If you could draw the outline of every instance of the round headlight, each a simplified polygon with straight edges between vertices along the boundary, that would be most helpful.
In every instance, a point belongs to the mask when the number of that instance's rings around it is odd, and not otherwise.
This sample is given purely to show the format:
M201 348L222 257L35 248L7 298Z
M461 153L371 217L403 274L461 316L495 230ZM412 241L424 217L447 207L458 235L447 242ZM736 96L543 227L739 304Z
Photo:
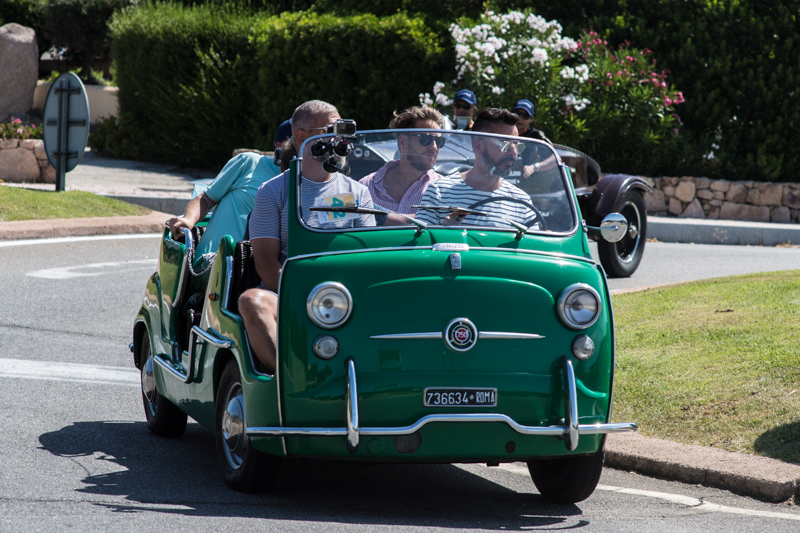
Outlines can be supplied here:
M330 329L336 328L346 322L352 311L352 298L345 286L336 282L327 282L319 285L312 290L307 300L307 311L310 318L315 324L323 328Z
M573 329L584 329L592 325L598 319L600 312L600 297L596 290L590 286L585 284L576 284L566 288L562 293L558 301L557 308L559 316L565 325Z
M580 360L586 360L593 355L595 347L594 343L591 338L585 335L579 335L572 341L572 352L575 357Z

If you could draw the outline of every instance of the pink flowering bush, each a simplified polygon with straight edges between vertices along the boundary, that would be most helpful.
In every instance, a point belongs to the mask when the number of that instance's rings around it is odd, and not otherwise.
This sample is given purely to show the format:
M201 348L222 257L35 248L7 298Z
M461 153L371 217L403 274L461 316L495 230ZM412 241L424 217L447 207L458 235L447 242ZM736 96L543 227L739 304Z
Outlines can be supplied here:
M4 140L13 139L42 139L42 127L41 123L37 124L33 123L28 124L24 123L19 119L14 119L9 122L4 124L0 124L0 139Z
M658 71L649 50L639 50L626 45L613 49L593 31L586 32L578 42L562 35L562 26L555 21L548 21L528 10L523 12L515 11L504 14L484 13L476 23L463 19L449 28L455 44L456 64L455 78L449 82L437 81L432 92L419 95L421 103L440 107L449 112L457 89L467 88L476 93L479 108L487 106L511 108L516 100L526 98L533 102L535 110L533 126L544 131L551 140L583 150L598 160L606 172L655 173L673 161L677 148L681 123L674 107L684 101L683 94L667 84L668 71Z

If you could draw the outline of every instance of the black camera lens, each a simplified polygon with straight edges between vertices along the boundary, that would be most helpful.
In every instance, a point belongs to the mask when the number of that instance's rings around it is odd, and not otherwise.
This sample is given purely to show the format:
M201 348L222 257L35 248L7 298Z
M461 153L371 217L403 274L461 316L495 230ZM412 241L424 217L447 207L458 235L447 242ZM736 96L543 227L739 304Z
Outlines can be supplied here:
M323 162L323 168L326 172L330 173L334 173L339 171L340 169L337 162L334 158L330 158Z
M352 144L346 141L341 141L332 148L333 152L337 155L341 157L346 157L351 153L352 149Z
M315 157L319 157L323 156L330 151L331 148L330 143L323 142L320 138L311 148L311 154Z

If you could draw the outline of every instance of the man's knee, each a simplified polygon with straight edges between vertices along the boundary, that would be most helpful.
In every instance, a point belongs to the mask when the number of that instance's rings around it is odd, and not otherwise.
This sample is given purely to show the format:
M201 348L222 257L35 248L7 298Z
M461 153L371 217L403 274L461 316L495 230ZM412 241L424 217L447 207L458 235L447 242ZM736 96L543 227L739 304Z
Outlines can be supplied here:
M277 298L272 292L257 288L246 290L239 298L239 309L243 316L248 315L256 315L264 313L276 314L277 310Z

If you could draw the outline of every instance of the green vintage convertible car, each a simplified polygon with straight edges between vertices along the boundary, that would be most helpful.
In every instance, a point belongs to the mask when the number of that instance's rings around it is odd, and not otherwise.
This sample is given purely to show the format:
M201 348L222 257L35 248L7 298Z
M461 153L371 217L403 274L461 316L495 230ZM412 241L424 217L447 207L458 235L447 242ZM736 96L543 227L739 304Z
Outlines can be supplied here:
M611 422L615 348L612 309L604 270L592 257L569 171L552 147L539 141L467 132L401 130L439 136L441 189L475 164L474 139L487 138L502 150L519 154L515 198L496 194L469 205L445 205L425 196L415 214L399 224L335 229L317 227L313 217L348 217L382 213L346 202L322 201L314 212L300 210L302 158L293 160L289 174L288 256L279 281L278 362L274 376L266 373L252 353L238 308L238 295L259 283L248 242L223 238L211 267L200 276L190 272L192 249L201 227L177 237L164 230L157 272L150 277L133 328L132 352L141 377L143 403L149 429L160 436L177 437L184 432L188 415L215 434L219 460L226 482L237 491L264 491L276 481L283 457L310 457L373 463L477 463L526 462L535 486L547 500L572 504L590 496L599 482L606 433L636 430L636 423ZM308 139L331 154L326 164L340 169L346 161L355 180L380 167L399 132L375 131L340 137L329 135ZM611 213L597 230L610 240L619 239L627 230L624 217ZM465 217L456 225L443 225L454 211Z

